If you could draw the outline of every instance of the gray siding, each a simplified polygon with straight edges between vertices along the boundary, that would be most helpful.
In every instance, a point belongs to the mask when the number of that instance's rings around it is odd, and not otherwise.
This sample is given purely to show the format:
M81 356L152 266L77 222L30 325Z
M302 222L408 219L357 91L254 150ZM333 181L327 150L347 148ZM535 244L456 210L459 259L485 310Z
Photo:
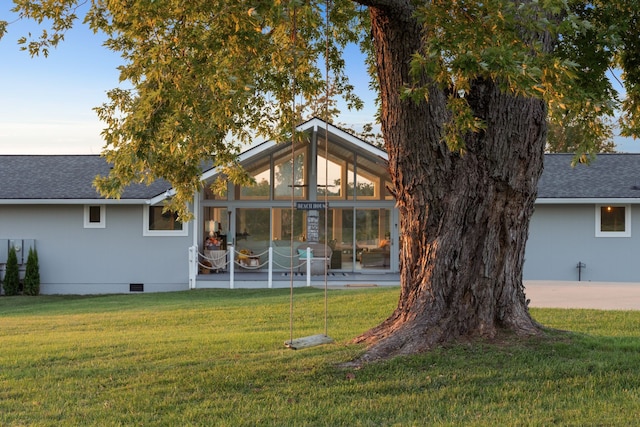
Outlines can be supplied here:
M640 246L640 205L631 205L631 237L595 237L595 208L594 204L574 205L536 205L531 223L525 258L524 280L547 280L578 281L578 261L587 265L582 271L582 281L640 282L640 264L636 255Z
M143 237L142 205L106 205L106 228L84 228L83 205L0 205L0 239L35 239L40 263L41 291L45 294L69 293L84 294L129 292L129 283L144 283L144 292L188 289L188 248L193 240L190 236L162 237Z

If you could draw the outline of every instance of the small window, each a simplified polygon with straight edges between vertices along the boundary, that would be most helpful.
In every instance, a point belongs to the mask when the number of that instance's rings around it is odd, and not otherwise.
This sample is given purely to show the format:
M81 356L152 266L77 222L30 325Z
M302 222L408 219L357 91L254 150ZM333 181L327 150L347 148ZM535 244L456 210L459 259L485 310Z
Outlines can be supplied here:
M84 228L106 228L105 213L105 205L86 205L84 208Z
M89 222L92 223L100 223L101 221L101 210L100 206L89 206Z
M629 205L596 205L596 237L631 237L631 227L630 223L631 213L631 209Z
M183 223L178 220L177 214L170 212L163 212L163 206L145 206L143 212L143 236L187 236L187 230Z

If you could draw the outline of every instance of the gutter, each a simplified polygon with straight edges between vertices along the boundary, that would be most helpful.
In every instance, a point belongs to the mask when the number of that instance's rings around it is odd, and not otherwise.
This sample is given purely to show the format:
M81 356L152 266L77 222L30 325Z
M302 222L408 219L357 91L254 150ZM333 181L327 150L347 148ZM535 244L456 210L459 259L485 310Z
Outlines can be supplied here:
M575 205L580 204L640 204L640 198L636 197L632 198L608 198L604 197L602 198L538 198L535 202L536 205L548 205L571 204Z
M99 204L104 205L143 205L149 203L149 199L0 199L0 205L85 205L90 204L95 205Z

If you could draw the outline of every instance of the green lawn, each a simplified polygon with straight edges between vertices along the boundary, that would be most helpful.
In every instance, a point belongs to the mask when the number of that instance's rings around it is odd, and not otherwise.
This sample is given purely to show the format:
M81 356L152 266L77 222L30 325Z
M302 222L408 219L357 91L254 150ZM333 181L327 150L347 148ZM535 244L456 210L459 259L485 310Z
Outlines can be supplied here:
M640 312L534 309L535 318L549 327L575 331L571 334L549 332L547 339L453 346L415 357L399 359L353 371L339 369L337 365L358 355L362 347L346 345L346 341L382 320L395 306L399 288L329 291L329 333L338 343L296 351L285 349L282 343L289 338L289 290L204 290L173 293L82 297L76 296L0 297L0 426L125 425L326 426L519 425L635 425L640 408ZM294 338L323 332L323 290L296 289Z

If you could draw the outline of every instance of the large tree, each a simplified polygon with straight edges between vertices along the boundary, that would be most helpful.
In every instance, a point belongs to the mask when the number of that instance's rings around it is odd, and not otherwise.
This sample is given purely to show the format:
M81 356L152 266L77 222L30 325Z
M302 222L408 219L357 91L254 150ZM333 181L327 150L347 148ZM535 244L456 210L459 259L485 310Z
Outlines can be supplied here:
M640 65L639 0L490 0L486 1L446 0L221 1L203 0L15 0L16 10L24 17L52 23L52 30L23 44L34 55L56 44L82 10L87 24L109 36L106 46L122 54L121 78L132 87L112 90L109 102L96 110L106 123L104 156L115 165L110 175L96 181L104 195L117 196L129 182L166 178L176 189L172 207L186 216L185 206L201 184L198 179L203 159L225 169L229 179L243 180L234 165L240 143L259 135L286 141L307 107L323 97L326 86L355 106L360 102L349 85L341 52L347 43L359 43L367 52L380 102L379 118L389 160L389 169L400 214L401 292L397 308L386 321L355 340L369 343L363 361L423 351L443 342L471 337L493 337L502 329L529 336L542 330L529 314L522 279L525 245L543 159L548 122L578 126L586 137L577 148L579 156L593 149L595 138L609 131L602 117L620 113L622 130L631 136L637 132ZM606 74L610 69L622 69L626 97L619 100Z

